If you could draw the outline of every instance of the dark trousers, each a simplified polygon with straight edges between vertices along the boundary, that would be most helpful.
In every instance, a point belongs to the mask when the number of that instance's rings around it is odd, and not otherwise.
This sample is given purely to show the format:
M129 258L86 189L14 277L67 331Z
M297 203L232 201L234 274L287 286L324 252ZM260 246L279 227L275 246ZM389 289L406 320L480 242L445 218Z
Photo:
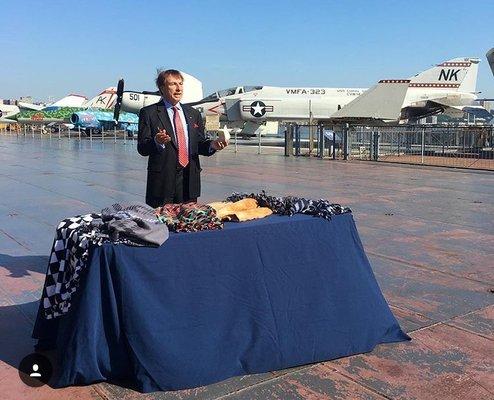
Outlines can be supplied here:
M190 167L188 166L184 168L179 166L176 171L175 192L174 197L165 198L163 204L167 204L174 203L176 204L181 203L185 203L193 201L197 201L197 198L191 198L189 195L189 173Z
M173 197L166 197L160 198L152 196L150 197L146 197L146 202L150 207L156 208L164 205L165 204L170 204L174 203L176 204L190 202L197 202L197 197L191 198L189 194L189 165L185 168L181 167L177 167L176 171L175 182L175 188Z

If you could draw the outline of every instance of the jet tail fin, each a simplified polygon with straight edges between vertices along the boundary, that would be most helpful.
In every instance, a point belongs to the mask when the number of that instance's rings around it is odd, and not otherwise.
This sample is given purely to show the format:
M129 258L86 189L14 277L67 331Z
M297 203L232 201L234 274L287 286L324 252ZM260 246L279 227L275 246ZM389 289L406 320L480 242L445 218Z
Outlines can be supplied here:
M439 88L447 88L456 89L457 91L475 93L476 87L479 59L466 57L467 58L455 58L437 65L410 78L410 87Z
M109 87L101 92L100 94L89 100L84 103L84 107L90 108L94 108L111 109L115 104L117 96L117 92L116 87Z
M486 53L486 57L490 66L491 70L494 76L494 48L492 48Z

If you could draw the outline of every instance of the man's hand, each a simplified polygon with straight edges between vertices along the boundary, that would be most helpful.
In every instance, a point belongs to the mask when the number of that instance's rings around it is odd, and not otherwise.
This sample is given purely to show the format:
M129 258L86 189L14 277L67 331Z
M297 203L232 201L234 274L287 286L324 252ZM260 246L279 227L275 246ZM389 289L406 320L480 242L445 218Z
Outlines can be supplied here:
M171 141L171 137L165 132L167 131L163 129L159 129L158 133L155 136L156 142L159 144L165 144Z
M211 144L212 148L217 151L221 150L222 149L228 145L228 142L220 140L221 139L217 139L211 142Z

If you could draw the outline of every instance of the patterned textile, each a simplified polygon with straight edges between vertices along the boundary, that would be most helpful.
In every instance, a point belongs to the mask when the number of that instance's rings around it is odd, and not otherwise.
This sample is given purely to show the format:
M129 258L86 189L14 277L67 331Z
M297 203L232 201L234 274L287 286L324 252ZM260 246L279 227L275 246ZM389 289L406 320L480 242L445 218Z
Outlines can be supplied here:
M276 197L267 195L265 190L258 194L244 194L234 193L225 200L234 202L246 198L253 198L257 200L258 204L262 207L267 207L272 209L273 213L284 215L293 215L297 213L312 215L330 220L332 215L347 213L351 212L350 208L342 206L338 204L331 203L327 200L314 200L289 196L287 197Z
M95 218L100 218L100 214L88 214L65 219L60 222L56 230L56 234L52 248L48 266L42 296L42 301L45 317L51 319L65 314L69 309L71 305L70 301L71 297L77 289L79 283L80 275L87 263L90 242L100 246L101 242L90 228L90 224Z
M78 288L81 274L87 266L88 262L89 249L91 245L99 246L107 242L137 246L144 246L157 245L168 237L168 228L160 223L155 214L155 210L147 205L137 203L129 206L123 206L119 204L103 209L101 214L86 214L62 220L57 227L54 241L51 252L42 295L42 301L45 318L52 319L61 316L69 311L72 297Z
M276 214L287 215L287 206L289 209L288 200L286 200L290 198L276 197L267 195L265 191L260 192L262 193L256 194L253 193L249 194L242 194L234 192L234 193L225 199L228 201L235 202L245 198L254 198L258 203L259 207L268 207Z
M155 213L155 209L143 203L135 203L125 207L117 203L110 207L106 208L102 210L102 223L98 228L103 232L108 234L112 242L117 242L123 239L128 241L132 241L134 245L146 245L159 246L165 242L168 238L169 234L167 226L160 222Z
M267 207L259 207L257 201L252 198L247 198L234 202L215 202L207 204L214 209L218 218L223 221L231 221L240 222L263 218L273 213L271 209Z
M179 232L192 232L196 231L221 229L223 228L223 224L217 216L215 211L211 206L194 203L185 203L183 204L168 204L156 209L156 212L159 220L167 225L170 231Z
M117 218L121 219L126 217L129 218L139 218L145 221L152 223L156 223L157 221L155 209L143 203L135 203L128 205L122 205L118 203L114 203L111 207L104 208L101 212L103 221L104 220L113 218Z

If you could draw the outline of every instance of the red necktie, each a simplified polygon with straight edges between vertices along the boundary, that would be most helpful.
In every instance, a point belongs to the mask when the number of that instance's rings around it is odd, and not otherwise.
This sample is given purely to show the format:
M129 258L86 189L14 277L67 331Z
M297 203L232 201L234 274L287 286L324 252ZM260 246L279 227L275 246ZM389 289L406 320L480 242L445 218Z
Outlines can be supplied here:
M184 128L181 119L179 115L178 109L175 105L173 108L174 112L174 119L175 133L177 138L178 148L178 158L179 162L182 167L186 167L189 161L188 156L188 149L186 144Z

